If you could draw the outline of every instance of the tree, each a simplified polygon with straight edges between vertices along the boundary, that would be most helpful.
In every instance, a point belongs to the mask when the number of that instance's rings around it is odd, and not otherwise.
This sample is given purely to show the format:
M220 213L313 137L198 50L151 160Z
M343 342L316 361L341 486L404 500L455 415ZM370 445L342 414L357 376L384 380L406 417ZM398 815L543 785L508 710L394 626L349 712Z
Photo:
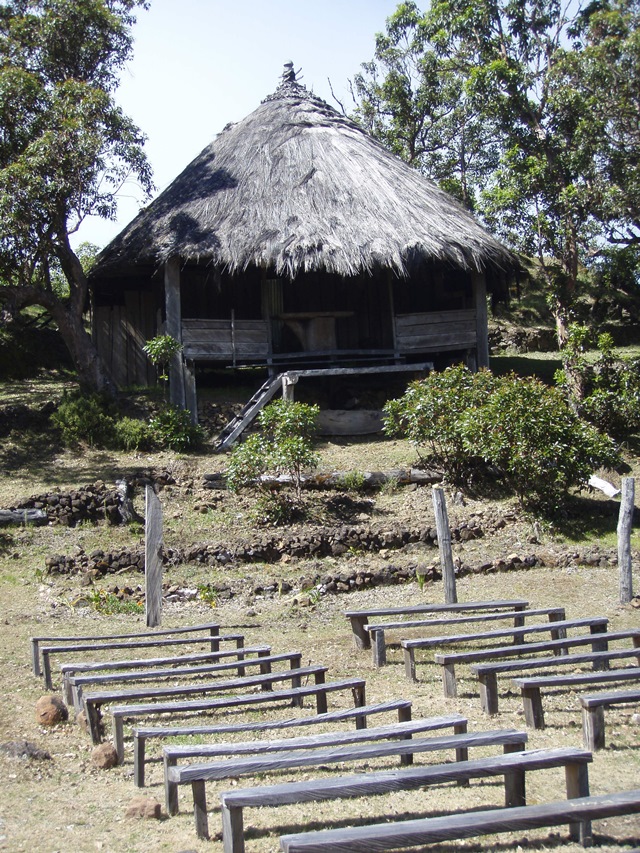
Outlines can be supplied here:
M113 100L118 74L131 54L135 7L147 8L146 0L6 0L0 7L0 301L8 318L30 305L41 305L56 322L76 367L81 386L96 391L115 391L83 322L88 297L86 273L70 239L87 215L115 218L118 190L126 180L136 179L146 193L152 192L151 171L143 150L144 136ZM59 287L60 270L69 290Z
M402 146L396 142L413 133L418 115L428 117L428 142L437 146L436 129L449 128L438 152L412 161L448 189L442 174L464 175L462 198L476 199L475 208L487 224L512 247L537 258L556 320L559 343L564 343L582 272L622 228L627 239L636 232L639 191L638 128L640 48L638 33L638 0L603 0L563 3L558 0L433 0L427 12L419 12L415 3L402 3L387 23L387 35L378 37L375 62L364 67L370 85L360 87L360 113L366 116L370 129L402 155ZM438 81L424 114L420 112L424 97L421 88L394 85L394 79L410 80L402 65L410 60L412 68L436 68ZM442 153L458 150L457 166ZM475 159L477 169L464 168ZM381 83L374 74L385 74Z

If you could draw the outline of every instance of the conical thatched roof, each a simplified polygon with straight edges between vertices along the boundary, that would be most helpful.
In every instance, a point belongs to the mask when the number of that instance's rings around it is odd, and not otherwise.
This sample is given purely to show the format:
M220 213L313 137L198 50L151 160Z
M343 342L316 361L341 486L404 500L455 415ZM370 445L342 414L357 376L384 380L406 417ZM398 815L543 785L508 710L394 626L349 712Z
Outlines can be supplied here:
M395 156L351 121L285 74L279 88L245 119L228 127L144 210L104 249L92 276L99 277L141 264L158 264L175 255L185 260L208 260L234 273L254 264L292 277L301 271L322 270L348 276L382 267L403 275L411 261L421 257L442 261L467 269L510 268L512 257L457 202Z

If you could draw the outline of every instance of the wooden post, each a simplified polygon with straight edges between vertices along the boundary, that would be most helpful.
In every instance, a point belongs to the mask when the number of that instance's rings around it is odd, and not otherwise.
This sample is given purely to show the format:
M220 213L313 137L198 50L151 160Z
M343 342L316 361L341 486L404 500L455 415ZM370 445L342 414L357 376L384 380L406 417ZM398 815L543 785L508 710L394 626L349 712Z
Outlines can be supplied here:
M476 316L476 362L478 368L489 367L488 333L487 294L485 276L481 273L472 273L472 282Z
M145 601L146 621L147 627L157 627L161 622L162 596L162 535L163 531L162 518L162 508L158 497L152 487L147 484L145 492L145 578L146 584Z
M621 502L617 528L618 544L619 584L619 599L621 604L626 604L630 602L633 594L632 589L631 531L633 522L635 482L633 477L622 477Z
M456 585L451 542L451 536L444 492L440 486L433 486L433 500L435 513L438 544L443 577L446 603L457 603Z
M180 258L172 257L164 265L165 308L166 316L165 332L176 340L182 343L181 308L180 277ZM177 353L173 357L169 367L169 395L171 403L185 409L185 397L184 378L182 364L182 353Z
M296 373L284 373L282 376L282 396L283 400L293 402L294 400L294 387L297 382L299 377Z

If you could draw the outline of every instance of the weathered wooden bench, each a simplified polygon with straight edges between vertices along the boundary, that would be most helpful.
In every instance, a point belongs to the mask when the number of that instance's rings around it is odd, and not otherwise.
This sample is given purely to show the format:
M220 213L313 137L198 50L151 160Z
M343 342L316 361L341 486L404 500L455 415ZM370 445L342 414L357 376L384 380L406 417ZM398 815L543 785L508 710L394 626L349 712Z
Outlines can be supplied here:
M463 644L472 642L496 640L517 635L549 632L552 639L565 639L567 629L590 627L591 633L601 633L607 630L608 621L607 617L593 617L529 625L524 625L520 627L511 629L503 629L473 634L447 635L435 637L402 640L401 644L404 653L405 671L406 677L412 681L416 681L415 666L415 650L420 649L427 649L444 645ZM513 646L513 650L522 646Z
M124 759L124 720L139 717L149 717L162 714L179 715L183 716L203 712L214 713L220 710L232 707L238 710L261 704L269 704L275 702L288 702L301 708L305 698L315 697L317 714L327 713L327 694L340 691L351 691L356 709L366 705L365 693L366 681L360 678L352 678L301 687L255 694L236 694L208 699L150 703L131 705L112 706L110 710L113 722L113 739L120 764Z
M137 702L143 699L152 699L160 701L179 696L189 697L198 694L207 694L234 691L242 691L247 688L260 687L264 690L271 690L275 682L290 681L293 688L301 687L303 678L313 677L316 685L323 683L328 667L321 664L293 669L224 680L174 684L155 684L128 690L108 690L86 693L83 697L83 705L93 743L101 743L101 707L105 704L128 702Z
M216 662L147 670L124 671L115 673L73 676L68 679L74 706L77 711L81 711L83 689L88 685L98 684L102 685L143 681L168 681L185 676L194 676L229 672L229 670L237 670L237 678L243 678L248 668L258 667L261 674L267 675L272 672L272 664L289 662L291 669L299 669L302 665L302 652L293 651L272 655L263 655L253 658L243 658L242 662L236 660L228 662ZM262 689L270 689L267 682Z
M245 775L252 775L297 767L309 767L346 762L368 761L374 758L387 757L454 749L458 761L466 762L469 748L502 745L505 752L523 751L526 743L526 732L513 730L499 730L447 736L415 739L380 743L366 743L326 749L296 750L269 756L254 755L228 761L206 763L167 768L168 783L177 785L191 784L194 803L194 815L196 831L199 837L205 837L208 829L205 782Z
M446 625L465 624L513 619L515 627L523 625L526 618L548 616L549 621L561 621L566 619L564 607L555 607L518 611L517 616L509 612L487 613L443 619L415 620L408 620L393 622L369 624L363 626L365 631L369 634L374 666L380 667L387 663L386 649L386 631L391 630L414 628L428 628L437 629ZM524 641L521 634L514 633L514 643L518 644Z
M542 700L542 690L557 687L574 687L614 682L635 681L640 680L640 668L634 667L623 669L586 673L518 678L512 679L513 684L520 688L522 697L526 722L528 726L538 729L545 729L545 724Z
M569 648L590 645L593 652L607 651L609 642L640 637L640 630L633 629L615 632L598 631L583 635L539 642L532 642L517 646L504 646L467 650L459 652L435 653L434 662L442 667L442 678L445 697L456 697L457 691L455 668L457 664L467 664L511 658L527 657L539 653L552 653L559 656L564 656Z
M594 751L604 748L605 744L605 728L604 711L605 707L624 704L640 703L640 689L632 689L634 690L602 692L594 694L586 694L579 697L582 708L583 718L583 743L589 744L588 748Z
M219 651L221 642L234 642L237 648L244 647L244 636L240 634L232 634L224 635L216 634L209 637L196 637L192 636L179 638L155 639L147 639L128 642L109 641L98 644L92 643L44 645L40 647L40 652L45 683L48 689L53 689L51 670L51 656L84 652L93 652L107 650L129 651L134 649L193 645L206 642L212 651Z
M34 675L39 676L43 674L40 662L40 647L42 643L54 643L58 645L66 643L75 644L92 642L96 643L96 647L102 648L104 644L114 640L135 639L149 639L177 634L205 632L212 636L219 634L219 625L215 623L206 623L193 626L170 628L157 631L152 631L103 635L67 636L35 636L30 638L32 666Z
M616 793L575 798L539 805L456 813L427 818L286 835L280 837L280 847L286 853L364 853L430 844L438 842L505 832L511 832L568 824L572 826L595 820L640 812L640 789ZM590 839L583 839L585 847L591 843Z
M635 657L640 665L640 633L636 639L639 644L631 648L610 650L602 652L597 652L538 658L503 661L495 663L474 664L470 666L470 671L479 678L481 707L487 715L496 715L499 711L499 701L497 679L497 675L536 669L573 667L591 663L593 671L602 671L608 669L609 660Z
M134 781L137 787L144 787L145 781L146 743L149 739L175 737L197 737L245 732L255 732L324 725L354 719L356 730L365 729L367 720L372 715L396 711L399 724L411 720L411 700L399 699L386 702L301 717L244 723L189 726L142 726L133 728L134 754Z
M214 652L201 652L193 654L174 655L156 658L124 659L113 661L79 661L60 665L63 693L67 704L73 704L73 695L68 681L78 675L94 672L115 672L122 670L145 669L151 667L157 667L187 664L195 664L218 661L228 658L233 658L239 662L245 657L258 656L268 656L271 652L271 646L261 645L260 646L244 647ZM242 674L243 668L242 664L238 663L238 676Z
M178 814L178 785L170 781L169 769L178 766L178 760L186 758L200 758L210 760L226 755L240 756L279 753L289 750L306 750L396 739L411 739L414 734L440 730L446 728L453 728L454 734L463 734L467 732L467 718L457 714L453 715L419 719L391 725L355 730L336 730L313 735L283 738L279 740L270 739L236 742L165 746L163 750L166 806L168 814ZM401 764L410 765L413 759L412 753L401 755Z
M517 611L526 609L529 605L527 600L516 599L512 600L481 601L450 604L429 604L404 607L380 608L345 611L344 615L349 619L356 647L360 649L370 649L370 638L364 627L368 623L369 619L384 616L415 616L428 613L469 612L487 610L510 610Z
M510 753L453 763L415 767L399 770L372 772L334 778L324 778L224 791L220 796L222 817L224 853L244 853L243 809L249 807L273 807L289 804L378 795L401 790L415 790L425 786L500 776L504 776L505 806L512 807L526 804L525 774L529 771L557 767L565 767L567 798L589 795L588 764L593 759L590 752L575 747ZM576 826L574 832L586 838L590 835L589 822L584 821L582 827Z

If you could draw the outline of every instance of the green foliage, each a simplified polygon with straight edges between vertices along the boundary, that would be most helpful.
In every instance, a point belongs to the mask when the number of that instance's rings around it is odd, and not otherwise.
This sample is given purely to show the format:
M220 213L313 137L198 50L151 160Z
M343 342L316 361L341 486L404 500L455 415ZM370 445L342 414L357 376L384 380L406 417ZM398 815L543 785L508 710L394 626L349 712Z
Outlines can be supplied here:
M217 607L218 603L218 594L216 589L209 584L199 584L197 587L198 595L199 599L213 608Z
M244 443L235 447L231 455L227 473L227 481L230 489L236 491L244 487L255 485L260 475L268 472L274 475L287 474L291 477L299 500L301 496L302 475L304 471L314 469L318 463L318 456L313 450L312 438L319 410L318 406L282 400L278 400L263 409L258 418L259 432L250 435Z
M190 413L175 406L166 405L149 421L149 431L155 444L159 447L183 452L197 448L202 440L203 434L201 428L196 425L192 424Z
M115 441L117 446L127 451L132 451L151 450L154 446L154 438L150 425L140 419L125 417L118 420L115 424Z
M407 438L434 460L445 465L448 476L457 481L468 475L481 464L505 481L527 508L549 512L555 510L570 488L585 486L590 475L600 467L612 467L620 462L614 443L576 415L558 389L550 388L535 378L521 378L513 374L497 378L487 371L474 374L463 367L454 367L411 384L403 398L389 402L385 408L385 432Z
M580 415L600 430L617 439L626 439L640 431L640 359L616 356L611 336L606 333L599 335L595 341L592 333L585 326L571 326L567 345L563 351L563 370L558 372L556 380ZM597 354L596 358L587 356L587 350L595 344Z
M87 597L91 607L96 611L108 615L130 614L137 615L144 613L144 603L130 598L124 599L120 599L116 594L96 589L89 593Z
M255 523L261 526L282 527L290 524L304 516L304 508L300 502L289 495L276 489L265 490L259 495L252 513Z
M160 335L149 340L142 349L159 372L159 379L165 382L169 379L167 372L168 366L174 355L178 354L182 349L182 344L170 335Z
M364 489L366 480L363 472L355 470L343 473L339 479L339 487L348 491L360 492Z
M97 394L86 396L79 393L66 393L56 411L51 416L51 420L54 426L60 430L63 442L68 446L73 447L78 445L101 446L108 446L113 443L115 432L115 412L112 402L105 397Z

